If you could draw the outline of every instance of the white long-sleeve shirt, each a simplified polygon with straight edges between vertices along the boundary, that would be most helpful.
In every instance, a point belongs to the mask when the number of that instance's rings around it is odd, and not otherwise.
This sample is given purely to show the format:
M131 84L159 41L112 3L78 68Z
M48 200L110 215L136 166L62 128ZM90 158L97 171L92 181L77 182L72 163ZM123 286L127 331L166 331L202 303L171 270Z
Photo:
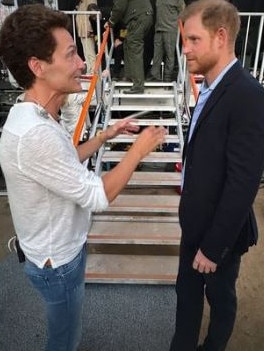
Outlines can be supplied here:
M109 205L106 197L102 180L80 163L77 152L72 143L70 134L40 106L30 102L21 102L13 106L4 126L0 143L0 163L5 177L11 212L15 229L26 257L41 269L49 258L54 268L71 261L77 255L87 238L91 212L103 210Z

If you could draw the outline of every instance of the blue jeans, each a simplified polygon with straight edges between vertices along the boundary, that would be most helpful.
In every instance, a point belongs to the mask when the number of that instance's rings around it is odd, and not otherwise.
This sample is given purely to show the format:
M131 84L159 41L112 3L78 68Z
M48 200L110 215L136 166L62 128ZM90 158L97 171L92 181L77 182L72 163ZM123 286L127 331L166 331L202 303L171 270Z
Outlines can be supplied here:
M25 272L29 278L34 288L39 292L45 303L48 323L48 338L46 351L76 351L80 342L82 325L82 312L85 288L84 281L86 258L86 247L85 244L83 248L80 252L72 261L55 269L51 267L45 267L41 269L31 262L26 259L25 268Z

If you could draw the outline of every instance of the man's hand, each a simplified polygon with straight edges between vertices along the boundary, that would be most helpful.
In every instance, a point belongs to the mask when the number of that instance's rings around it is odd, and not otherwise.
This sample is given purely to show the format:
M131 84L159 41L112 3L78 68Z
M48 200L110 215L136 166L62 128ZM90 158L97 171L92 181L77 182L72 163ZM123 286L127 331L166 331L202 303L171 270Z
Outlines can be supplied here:
M217 266L214 262L210 260L204 255L200 249L199 249L194 259L193 264L193 268L201 273L214 273L216 270Z
M122 44L123 42L118 38L116 38L114 42L114 47L116 48Z
M104 29L108 29L106 28L111 27L110 23L108 20L106 23L105 21L104 28Z

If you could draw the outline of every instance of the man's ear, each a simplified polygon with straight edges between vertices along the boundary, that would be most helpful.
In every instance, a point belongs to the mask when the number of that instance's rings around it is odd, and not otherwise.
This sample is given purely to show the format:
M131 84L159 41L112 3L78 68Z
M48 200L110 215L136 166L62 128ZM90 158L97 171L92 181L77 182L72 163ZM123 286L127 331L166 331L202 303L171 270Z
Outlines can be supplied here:
M40 77L43 73L43 61L33 56L28 61L28 65L30 69L36 77Z
M224 27L220 27L217 32L218 40L219 40L219 44L222 46L227 42L228 38L227 31Z

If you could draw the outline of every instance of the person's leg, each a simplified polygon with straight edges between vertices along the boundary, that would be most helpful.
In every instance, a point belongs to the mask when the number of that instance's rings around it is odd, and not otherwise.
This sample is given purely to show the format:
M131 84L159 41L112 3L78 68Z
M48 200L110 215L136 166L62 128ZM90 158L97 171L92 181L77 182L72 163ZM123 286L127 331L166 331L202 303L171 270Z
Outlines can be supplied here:
M118 45L120 46L115 47L114 52L114 59L113 72L113 76L117 78L120 78L120 76L122 68L122 61L124 57L124 55L123 44Z
M25 271L34 287L39 291L45 303L47 313L48 327L48 338L46 351L76 351L80 342L81 336L81 329L82 309L84 297L84 278L86 259L86 248L84 247L78 255L69 263L54 269L50 267L40 269L35 265L27 260L25 266Z
M235 321L237 308L236 287L235 287L239 272L240 262L241 258L237 255L233 255L222 266L218 267L216 272L213 274L205 275L206 287L205 293L210 307L210 321L208 330L208 334L204 342L202 349L204 351L224 351L232 333Z
M172 81L173 72L175 63L176 45L177 31L173 31L171 32L164 32L163 35L163 39L165 52L164 73L164 79L165 83L166 81L168 82Z
M144 39L144 56L143 54L144 68L145 76L150 72L151 66L151 62L153 58L154 50L154 40L155 28L155 24L152 24L151 28L150 29L146 35Z
M144 64L143 60L144 48L144 39L151 27L153 19L152 15L145 14L140 16L136 19L128 23L127 30L127 35L124 42L124 55L125 71L125 75L132 79L133 83L133 88L139 90L144 90Z
M154 51L153 62L151 70L151 76L149 79L150 81L152 77L157 80L161 80L161 64L163 60L164 49L163 48L163 42L162 38L163 34L162 32L155 32L154 43Z
M196 351L200 330L204 304L204 283L203 275L192 268L192 263L197 250L196 248L185 247L181 244L180 253L180 257L179 270L176 283L177 304L176 309L176 324L175 333L171 342L170 351Z
M87 38L81 38L84 51L85 58L87 69L87 73L89 74L93 74L96 58L95 45L94 38L90 38L86 37Z

